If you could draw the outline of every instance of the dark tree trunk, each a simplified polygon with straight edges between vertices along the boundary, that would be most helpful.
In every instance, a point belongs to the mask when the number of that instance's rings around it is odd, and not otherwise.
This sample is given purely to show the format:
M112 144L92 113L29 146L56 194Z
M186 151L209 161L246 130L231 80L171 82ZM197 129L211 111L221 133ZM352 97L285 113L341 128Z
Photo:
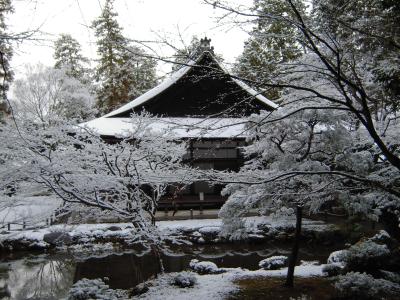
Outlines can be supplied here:
M288 271L285 284L286 287L293 287L294 283L294 273L295 267L297 260L301 234L302 214L302 206L298 205L296 207L296 219L295 238L294 243L291 254L289 260L288 267Z

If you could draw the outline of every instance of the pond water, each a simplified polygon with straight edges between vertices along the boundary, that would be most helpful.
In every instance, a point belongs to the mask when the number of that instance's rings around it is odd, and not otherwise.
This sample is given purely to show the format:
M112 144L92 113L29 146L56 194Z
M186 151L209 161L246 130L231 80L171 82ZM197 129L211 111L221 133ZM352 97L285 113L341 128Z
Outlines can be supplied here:
M154 253L150 252L139 253L131 251L119 253L97 255L47 254L35 255L22 253L17 256L7 256L1 257L0 268L0 299L40 299L45 300L64 298L73 283L83 278L95 279L107 277L110 288L128 289L153 277L160 272L160 264ZM289 255L290 245L250 245L244 244L238 245L232 244L219 246L209 245L188 247L188 246L165 250L161 255L161 259L165 272L178 272L188 268L190 260L194 258L214 262L220 267L240 267L252 270L258 269L258 261L273 255ZM322 263L325 263L329 253L341 247L303 247L300 252L299 258L303 260L318 260Z

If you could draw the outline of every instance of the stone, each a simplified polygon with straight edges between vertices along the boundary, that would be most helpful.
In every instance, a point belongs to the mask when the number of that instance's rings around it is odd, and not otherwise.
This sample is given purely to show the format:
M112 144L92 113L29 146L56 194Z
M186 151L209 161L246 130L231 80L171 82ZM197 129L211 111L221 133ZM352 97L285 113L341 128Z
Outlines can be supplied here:
M257 234L249 234L248 237L249 242L256 243L260 243L265 241L266 239L267 238L263 235Z
M149 289L148 285L146 283L143 283L139 284L130 290L130 294L129 292L130 297L137 296L141 295L147 292Z
M55 231L44 235L43 240L47 243L51 245L57 246L60 245L67 245L72 243L72 238L68 233L64 232L59 232Z
M220 232L220 227L213 226L209 226L207 227L203 227L198 230L199 233L203 236L204 240L209 241L213 240L218 237L218 236Z
M113 225L113 226L108 227L107 230L112 231L119 231L122 229L118 226Z

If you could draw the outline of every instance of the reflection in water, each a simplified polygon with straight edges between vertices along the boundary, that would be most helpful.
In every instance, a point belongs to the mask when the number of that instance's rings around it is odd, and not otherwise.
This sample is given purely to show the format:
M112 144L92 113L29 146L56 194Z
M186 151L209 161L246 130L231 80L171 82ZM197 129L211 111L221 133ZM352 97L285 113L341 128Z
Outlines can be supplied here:
M44 300L51 299L60 299L65 296L73 281L73 272L74 266L72 262L67 260L49 260L41 261L19 260L12 262L9 266L9 270L7 276L6 283L9 294L9 299L40 299ZM7 299L7 297L3 297L3 299Z
M107 284L114 289L126 289L131 288L157 274L160 272L160 267L157 258L153 255L149 253L142 256L138 256L134 254L111 255L101 258L91 258L83 262L77 263L73 281L75 282L83 278L94 279L107 277L108 279Z
M32 257L0 263L0 299L38 299L47 300L64 298L73 283L83 278L108 278L107 284L112 288L127 289L132 287L155 276L160 272L159 261L152 251L141 255L133 253L114 254L103 257L93 257L80 261L70 256L58 257L50 255L41 259ZM266 257L273 255L288 255L288 247L275 247L271 245L250 246L246 249L241 245L237 247L231 245L222 247L209 246L170 250L161 255L165 272L177 272L187 269L191 259L195 258L214 262L220 267L241 267L253 270L258 269L258 262ZM338 249L308 249L303 247L300 254L300 259L325 261L329 253Z

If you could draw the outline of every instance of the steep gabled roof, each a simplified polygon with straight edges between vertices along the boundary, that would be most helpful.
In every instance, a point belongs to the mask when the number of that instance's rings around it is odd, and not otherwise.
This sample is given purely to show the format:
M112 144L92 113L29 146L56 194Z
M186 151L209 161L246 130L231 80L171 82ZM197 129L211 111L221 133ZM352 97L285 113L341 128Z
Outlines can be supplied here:
M148 91L132 101L102 117L111 118L129 117L132 112L138 113L144 110L158 116L173 117L210 117L214 116L223 117L239 117L248 115L263 110L273 110L278 106L257 92L242 81L231 77L227 71L218 63L213 54L209 51L205 51L195 60L191 60L159 85Z

